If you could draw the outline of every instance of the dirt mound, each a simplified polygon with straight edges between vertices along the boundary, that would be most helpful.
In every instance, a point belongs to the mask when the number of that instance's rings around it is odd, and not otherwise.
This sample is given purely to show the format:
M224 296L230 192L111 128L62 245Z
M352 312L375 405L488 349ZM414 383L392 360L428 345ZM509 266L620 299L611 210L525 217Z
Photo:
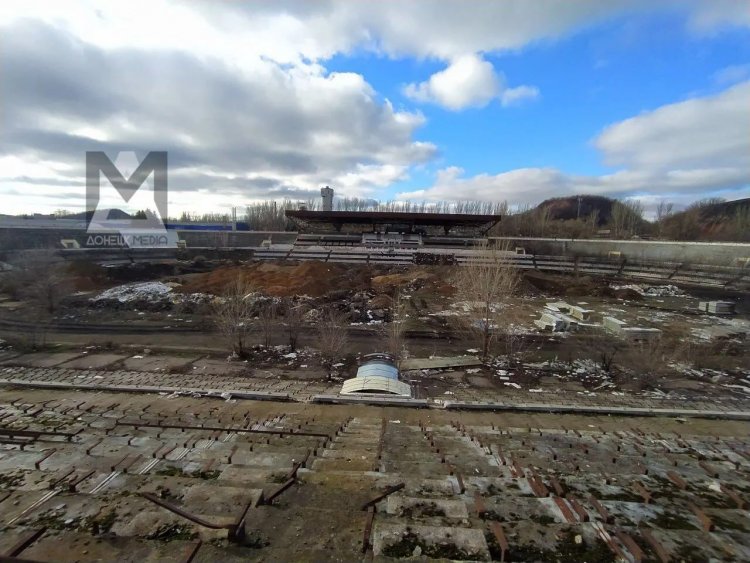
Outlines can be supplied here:
M610 288L605 292L605 296L612 297L620 299L629 300L643 300L643 295L637 291L631 288L626 287Z
M557 275L533 271L526 271L524 274L524 281L544 294L554 296L601 296L606 294L609 290L608 284L600 280L584 276L575 276Z
M263 262L245 266L223 267L204 274L194 274L185 279L184 283L179 290L184 293L210 293L216 295L222 294L230 283L241 274L254 289L268 295L279 296L307 295L313 297L319 297L334 289L358 290L368 287L370 275L366 267L352 266L314 261L301 262L303 263L283 262Z
M391 292L397 288L401 288L406 286L421 287L430 282L435 282L439 279L435 274L422 270L412 270L407 272L376 276L372 278L372 286L373 290L383 293L387 293Z

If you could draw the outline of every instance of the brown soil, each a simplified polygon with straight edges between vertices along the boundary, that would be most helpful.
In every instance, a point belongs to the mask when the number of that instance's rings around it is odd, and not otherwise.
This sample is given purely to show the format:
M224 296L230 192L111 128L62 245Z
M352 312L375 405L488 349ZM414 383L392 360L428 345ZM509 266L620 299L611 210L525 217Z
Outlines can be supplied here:
M374 290L384 293L389 293L396 289L409 285L423 285L431 282L435 282L439 279L437 275L428 271L420 269L412 269L406 272L377 276L372 279L372 286Z
M609 291L608 284L600 279L595 279L587 276L583 276L551 274L534 271L524 272L524 281L545 294L552 296L601 296L606 295Z
M309 261L300 263L288 262L279 263L267 262L256 263L251 265L223 267L208 273L190 275L178 290L184 293L205 292L219 295L224 292L228 284L240 274L244 275L245 279L259 291L274 296L306 295L317 298L333 290L355 290L368 289L373 273L370 267Z
M230 282L241 273L257 290L272 296L283 296L306 295L313 297L320 297L332 291L364 291L371 290L377 294L392 295L396 289L408 286L415 288L427 286L443 286L444 282L439 275L426 268L409 268L405 271L396 271L392 268L377 266L325 263L318 261L307 261L302 263L286 262L262 262L249 265L221 267L211 272L185 276L183 285L177 290L185 293L202 292L220 295ZM448 291L443 287L443 293Z

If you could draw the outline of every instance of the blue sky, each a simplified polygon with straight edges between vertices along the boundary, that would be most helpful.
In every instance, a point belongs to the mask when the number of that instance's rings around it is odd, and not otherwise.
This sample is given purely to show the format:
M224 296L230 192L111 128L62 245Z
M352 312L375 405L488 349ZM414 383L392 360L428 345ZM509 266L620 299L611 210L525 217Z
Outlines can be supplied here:
M541 92L537 99L508 109L495 102L482 107L456 112L431 104L419 105L427 120L415 137L436 143L441 153L434 161L384 192L386 198L427 183L437 169L450 164L460 166L469 175L485 173L494 174L520 167L554 167L576 174L597 175L612 172L615 168L606 165L591 141L606 126L646 111L693 97L719 93L732 83L750 77L750 34L748 30L729 27L707 37L693 35L686 29L684 14L629 15L556 41L547 41L510 53L486 56L493 66L520 83L534 84ZM362 73L379 93L399 107L412 108L414 103L403 92L404 84L425 79L444 67L437 60L395 60L364 51L353 55L337 55L326 65L329 70L338 72L353 71ZM737 79L720 80L722 71L737 66Z
M0 150L0 195L9 213L83 208L85 150L106 150L114 159L119 151L170 151L170 208L174 211L219 211L260 199L304 199L316 196L320 185L332 185L340 196L410 200L505 200L514 205L537 204L545 198L585 193L640 199L650 209L663 199L679 206L714 194L731 199L750 196L750 2L743 0L618 0L460 1L419 0L368 4L342 1L207 4L169 0L143 1L152 17L141 22L134 2L11 0L0 6L1 105L6 119Z

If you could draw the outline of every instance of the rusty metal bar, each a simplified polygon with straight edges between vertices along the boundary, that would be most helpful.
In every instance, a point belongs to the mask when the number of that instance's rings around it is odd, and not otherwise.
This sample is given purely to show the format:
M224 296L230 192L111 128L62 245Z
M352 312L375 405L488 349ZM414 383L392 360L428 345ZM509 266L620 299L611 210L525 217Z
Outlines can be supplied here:
M626 533L620 530L616 530L615 534L620 541L622 542L633 557L634 563L641 563L644 557L644 553L643 551L634 540L633 538Z
M578 501L574 497L570 497L566 499L570 505L573 509L581 522L588 522L590 518L588 513Z
M641 534L646 541L650 546L662 563L668 563L671 559L669 554L661 543L656 539L648 528L640 528Z
M92 470L79 477L75 477L70 481L68 483L68 488L70 492L76 492L76 487L82 482L87 479L91 476L97 471Z
M103 439L100 439L93 444L87 447L86 450L86 455L91 455L91 451L97 446L103 442Z
M244 539L244 525L247 514L251 508L255 508L264 503L264 494L261 489L259 495L255 498L251 498L251 500L245 504L245 506L238 517L234 526L230 529L229 538L231 541L235 541L239 543Z
M459 494L464 494L466 490L462 475L459 472L455 471L455 468L452 468L455 474L455 476L459 486Z
M719 474L717 470L713 467L707 463L701 460L698 464L700 467L704 469L709 476L715 478L719 478Z
M405 482L400 483L392 486L387 487L385 491L381 494L369 501L362 505L361 510L366 510L370 507L375 505L390 495L396 492L405 488Z
M684 491L687 487L687 484L684 479L683 479L675 472L670 470L666 474L668 479L679 488Z
M2 555L6 557L14 557L18 555L42 536L45 532L47 528L39 528L39 529L31 531L25 534L7 551Z
M474 496L474 502L475 510L478 516L479 516L486 511L486 506L484 501L480 493L476 492Z
M725 485L724 484L720 484L721 491L731 498L735 503L738 509L745 509L747 506L747 502L734 491Z
M592 495L589 497L589 501L591 504L597 511L606 524L612 523L613 519L604 506Z
M181 563L191 563L195 557L198 551L202 545L202 541L198 540L197 542L188 546L185 556L181 559Z
M19 449L23 451L26 445L30 445L35 443L35 440L31 439L12 439L8 438L6 439L0 438L0 443L8 445L15 445L19 446Z
M71 441L71 439L79 433L82 429L75 433L48 431L38 431L32 430L16 429L5 427L0 427L0 436L7 436L11 438L16 437L24 437L39 438L43 436L49 436L64 437L67 441Z
M489 527L500 547L501 551L501 557L500 561L504 562L506 553L509 548L508 542L501 525L499 522L494 521L489 523Z
M368 508L368 513L363 534L363 538L362 553L366 553L370 548L370 542L374 518L376 507L373 505Z
M42 462L43 462L54 454L57 450L53 448L46 453L37 461L35 462L34 467L38 470L40 470L40 466Z
M50 482L48 486L49 490L54 488L60 483L72 474L75 470L72 468L68 470L68 471L58 478L54 478Z
M187 512L173 504L166 501L151 493L145 492L141 492L139 495L170 511L186 519L204 527L211 529L231 529L236 525L232 524L217 524L204 520L201 518Z
M164 424L125 422L118 421L115 426L145 427L152 428L173 429L190 430L217 431L239 433L250 433L276 435L282 437L286 435L296 436L329 438L328 434L309 432L302 432L291 430L267 430L224 427L185 425Z
M689 503L688 505L692 512L693 512L700 522L702 527L706 531L711 531L714 529L714 525L710 517L701 509L693 503Z
M552 476L551 478L550 476L550 483L552 486L554 490L556 495L560 497L565 497L565 492L563 488L559 482L556 477Z
M560 510L562 512L563 516L567 522L573 524L579 522L575 516L568 505L565 500L559 497L553 497L553 500Z
M288 489L296 482L296 477L290 478L281 485L266 498L264 499L263 504L269 505L279 496Z
M636 493L640 495L643 499L645 504L649 504L652 500L652 496L650 492L640 481L635 481L632 486Z

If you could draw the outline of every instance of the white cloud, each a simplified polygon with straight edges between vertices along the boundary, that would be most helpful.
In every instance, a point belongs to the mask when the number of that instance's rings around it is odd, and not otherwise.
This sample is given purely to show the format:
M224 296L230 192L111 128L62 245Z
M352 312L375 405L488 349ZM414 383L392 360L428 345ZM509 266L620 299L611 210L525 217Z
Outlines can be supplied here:
M500 98L503 106L515 105L525 100L531 100L539 97L539 91L537 87L523 85L517 87L507 88L501 93Z
M719 192L740 197L750 192L750 103L750 82L744 82L716 95L670 104L609 126L593 141L608 163L626 166L620 170L600 176L573 174L550 168L522 168L494 175L484 174L465 177L461 168L451 167L440 171L433 186L426 189L399 194L402 199L508 201L517 204L534 204L546 198L585 193L618 197L637 194L668 195L674 200L703 197L707 193Z
M430 159L435 151L434 144L413 140L414 132L425 122L422 114L396 109L387 100L383 102L360 74L342 72L330 73L318 65L285 67L269 60L257 59L254 73L238 72L222 64L175 52L116 49L106 52L47 24L25 22L5 29L0 99L14 109L4 121L0 155L14 156L16 165L0 169L4 210L30 211L31 194L48 188L61 194L54 207L79 204L84 196L84 160L85 150L168 150L170 161L170 191L183 194L181 207L196 209L199 190L234 196L235 206L254 198L306 197L314 194L321 184L345 185L348 195L365 196L407 176L410 167ZM18 162L45 162L45 168L19 168ZM71 165L64 174L49 172L60 168L59 162ZM53 66L49 64L50 52L58 57ZM27 190L15 188L32 181Z
M501 83L491 63L476 55L464 55L453 60L447 68L434 74L425 82L406 86L404 93L412 99L423 102L433 102L452 110L460 110L469 107L483 107L500 93Z
M447 68L434 74L425 82L405 86L404 94L415 101L434 103L447 109L457 111L472 107L484 107L494 99L500 99L504 106L516 104L523 100L536 98L539 93L537 87L521 86L513 88L506 88L504 77L496 72L492 64L475 53L454 58Z
M750 63L746 64L730 65L725 67L714 73L713 78L717 85L724 86L743 81L750 78Z
M595 146L602 151L608 164L649 169L691 168L735 166L738 162L750 166L750 81L732 87L714 96L695 98L661 107L607 127L595 141Z
M699 33L712 33L723 27L745 27L750 26L750 3L746 0L694 0L686 4L690 7L689 24L692 30Z
M413 57L445 61L447 68L413 87L412 94L456 109L488 104L494 99L507 106L540 95L533 86L507 87L504 77L481 56L501 54L570 35L586 27L630 13L668 12L684 15L689 28L703 35L731 25L750 26L747 1L703 0L538 0L474 0L468 9L465 0L414 0L407 2L313 2L293 0L274 2L213 3L170 0L132 0L126 3L103 0L5 0L0 3L0 32L3 38L0 90L4 117L0 153L32 162L36 160L75 167L86 148L133 146L166 148L180 160L173 179L203 207L206 188L220 201L270 194L293 194L316 188L318 183L342 183L351 195L364 195L407 176L411 167L432 157L436 147L412 138L424 119L420 114L394 108L378 97L363 75L327 72L325 62L334 56L364 50L396 58ZM39 174L31 177L4 174L0 181L4 208L34 201L43 188L54 206L73 205L73 186L80 181L81 170L69 170L63 180ZM637 157L614 147L607 153L626 162ZM28 72L10 76L8 65L19 71L25 64ZM47 32L29 35L30 22ZM680 180L699 173L688 165ZM726 161L721 168L734 172L738 167ZM717 146L737 142L717 137ZM42 41L45 34L58 36L52 43ZM711 170L713 165L703 161L700 169Z

